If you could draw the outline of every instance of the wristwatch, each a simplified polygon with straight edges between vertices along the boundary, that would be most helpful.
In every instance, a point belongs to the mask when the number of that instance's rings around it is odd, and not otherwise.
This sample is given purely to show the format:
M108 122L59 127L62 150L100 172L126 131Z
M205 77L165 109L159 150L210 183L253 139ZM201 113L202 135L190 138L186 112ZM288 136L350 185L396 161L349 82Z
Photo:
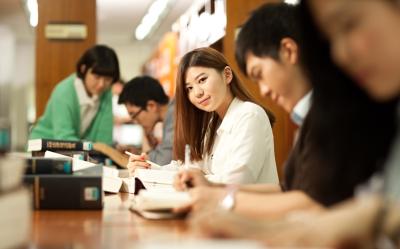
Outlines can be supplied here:
M224 198L220 201L219 206L224 210L231 211L234 209L235 205L235 196L238 189L238 186L236 185L228 185L226 189L227 189L227 193Z

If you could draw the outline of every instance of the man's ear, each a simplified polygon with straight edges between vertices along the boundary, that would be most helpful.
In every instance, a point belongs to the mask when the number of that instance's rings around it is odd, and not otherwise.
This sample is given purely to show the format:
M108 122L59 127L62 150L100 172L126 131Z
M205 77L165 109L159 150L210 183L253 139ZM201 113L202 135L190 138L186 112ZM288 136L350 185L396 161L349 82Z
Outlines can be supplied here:
M146 109L147 111L151 111L152 112L157 111L159 106L157 102L153 100L148 100L146 105Z
M226 80L226 83L229 84L230 84L233 78L233 74L232 69L228 66L227 65L224 69L223 73Z
M279 55L281 60L284 62L286 62L293 65L298 63L299 52L298 45L292 38L290 38L286 37L288 38L283 38L280 43Z

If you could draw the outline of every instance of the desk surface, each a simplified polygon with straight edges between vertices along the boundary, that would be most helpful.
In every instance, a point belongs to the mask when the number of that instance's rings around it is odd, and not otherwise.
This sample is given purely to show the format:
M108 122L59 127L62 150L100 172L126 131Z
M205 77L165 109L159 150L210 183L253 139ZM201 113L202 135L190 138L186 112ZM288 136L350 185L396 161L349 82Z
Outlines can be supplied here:
M33 212L32 235L31 237L30 248L122 248L133 248L135 243L142 241L158 239L178 240L183 237L187 238L189 235L189 229L184 220L174 220L152 221L146 220L137 215L129 210L130 201L133 196L121 193L117 195L106 195L103 211L70 211L42 210Z

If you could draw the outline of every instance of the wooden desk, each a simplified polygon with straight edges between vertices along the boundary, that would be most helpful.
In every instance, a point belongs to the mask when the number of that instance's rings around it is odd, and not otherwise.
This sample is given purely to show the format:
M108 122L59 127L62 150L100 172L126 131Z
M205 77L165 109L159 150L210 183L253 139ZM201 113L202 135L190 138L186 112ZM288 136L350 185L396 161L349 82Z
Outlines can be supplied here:
M116 195L106 195L103 211L67 211L45 210L33 212L32 235L31 237L30 248L112 248L133 248L135 243L139 241L162 239L178 240L189 235L188 228L184 220L149 221L142 218L129 210L130 199L132 199L133 195L122 193Z

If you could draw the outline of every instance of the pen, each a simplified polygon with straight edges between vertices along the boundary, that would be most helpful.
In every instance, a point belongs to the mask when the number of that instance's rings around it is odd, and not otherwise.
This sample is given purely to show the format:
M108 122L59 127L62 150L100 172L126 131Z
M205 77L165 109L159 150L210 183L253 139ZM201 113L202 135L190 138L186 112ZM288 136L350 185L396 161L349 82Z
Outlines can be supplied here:
M187 143L185 146L184 163L185 169L187 170L189 169L190 157L190 147Z
M185 153L184 164L185 170L189 170L190 156L190 147L187 143L185 146ZM191 180L187 180L184 182L187 188L192 188L193 186L192 182Z
M148 160L146 160L144 161L150 164L152 169L160 169L163 167L155 163ZM128 151L125 151L124 153L130 156L138 156Z

